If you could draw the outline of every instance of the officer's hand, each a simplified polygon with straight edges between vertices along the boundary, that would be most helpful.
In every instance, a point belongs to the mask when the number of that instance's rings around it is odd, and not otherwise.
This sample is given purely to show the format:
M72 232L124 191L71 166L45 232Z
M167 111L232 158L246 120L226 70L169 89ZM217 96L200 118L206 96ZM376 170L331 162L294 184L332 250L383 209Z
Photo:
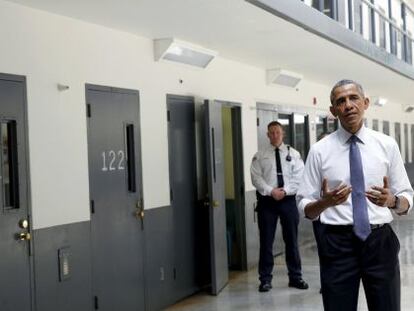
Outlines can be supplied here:
M342 184L332 190L328 190L328 183L326 178L324 178L323 181L322 185L322 189L321 200L326 207L330 207L342 204L343 203L347 200L349 195L352 191L352 187L345 184Z
M394 195L390 192L388 178L389 177L385 176L383 178L383 183L384 183L383 187L378 186L374 186L370 188L372 189L368 191L366 191L366 196L370 202L371 202L379 206L384 207L393 206L395 203L395 199Z
M272 197L276 200L280 200L284 198L285 196L285 190L284 192L283 188L273 188L272 192L271 193Z

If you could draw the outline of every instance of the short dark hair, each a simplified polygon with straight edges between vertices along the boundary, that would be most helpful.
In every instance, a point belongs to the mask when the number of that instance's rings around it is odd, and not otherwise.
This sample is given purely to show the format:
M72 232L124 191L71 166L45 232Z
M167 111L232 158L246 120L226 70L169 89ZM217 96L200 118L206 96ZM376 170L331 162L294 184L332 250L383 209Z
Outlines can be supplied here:
M333 104L334 90L335 92L336 88L346 85L351 84L355 85L357 88L359 93L364 97L365 97L363 88L362 87L359 83L353 80L347 79L342 79L335 84L331 90L330 96L330 100L331 104Z
M282 128L283 130L283 127L281 123L277 121L271 121L267 126L268 131L270 128L270 127L274 126L278 126Z

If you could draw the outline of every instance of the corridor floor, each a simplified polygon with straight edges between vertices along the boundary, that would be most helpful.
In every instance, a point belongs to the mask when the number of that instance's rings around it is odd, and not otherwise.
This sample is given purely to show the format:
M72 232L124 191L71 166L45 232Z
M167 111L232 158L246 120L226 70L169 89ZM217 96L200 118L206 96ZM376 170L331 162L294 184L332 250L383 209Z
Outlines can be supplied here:
M286 311L314 311L323 310L321 296L319 292L320 285L318 259L315 245L310 245L301 249L303 272L303 277L309 284L310 288L304 291L287 287L288 281L283 258L277 256L273 284L273 289L265 294L257 292L258 284L256 267L246 272L240 272L232 273L228 284L218 296L211 296L206 293L200 293L190 297L170 307L165 310L172 311L225 311L229 310L244 311ZM401 311L414 311L414 212L408 216L393 220L393 227L399 237L401 246L400 254L401 276ZM361 286L358 311L368 310L366 304L363 290Z

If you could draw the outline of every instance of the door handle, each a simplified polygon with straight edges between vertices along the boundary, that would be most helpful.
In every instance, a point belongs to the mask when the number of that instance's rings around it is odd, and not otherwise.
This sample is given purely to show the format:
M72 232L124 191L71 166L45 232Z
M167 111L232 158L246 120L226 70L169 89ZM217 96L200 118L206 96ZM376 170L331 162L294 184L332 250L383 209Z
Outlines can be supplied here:
M136 218L139 219L143 220L144 216L145 216L144 211L145 210L137 210L135 213Z
M213 200L212 204L214 208L215 208L219 207L219 201L215 200Z
M18 224L19 224L19 227L23 229L27 229L29 224L28 222L29 221L25 219L21 219Z
M18 240L23 241L27 241L31 240L31 234L27 232L21 232L17 234L17 236Z

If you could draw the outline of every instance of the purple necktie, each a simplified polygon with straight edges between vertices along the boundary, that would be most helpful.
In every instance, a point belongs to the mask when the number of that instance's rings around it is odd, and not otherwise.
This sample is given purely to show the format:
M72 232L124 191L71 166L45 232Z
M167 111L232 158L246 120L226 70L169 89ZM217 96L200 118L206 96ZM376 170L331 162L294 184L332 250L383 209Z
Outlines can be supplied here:
M352 135L350 139L350 151L349 155L350 167L350 175L352 190L352 195L353 217L354 225L353 229L356 236L363 241L365 241L371 232L370 224L368 216L367 204L365 194L365 186L363 170L361 156L359 148L357 144L358 139L356 135Z

